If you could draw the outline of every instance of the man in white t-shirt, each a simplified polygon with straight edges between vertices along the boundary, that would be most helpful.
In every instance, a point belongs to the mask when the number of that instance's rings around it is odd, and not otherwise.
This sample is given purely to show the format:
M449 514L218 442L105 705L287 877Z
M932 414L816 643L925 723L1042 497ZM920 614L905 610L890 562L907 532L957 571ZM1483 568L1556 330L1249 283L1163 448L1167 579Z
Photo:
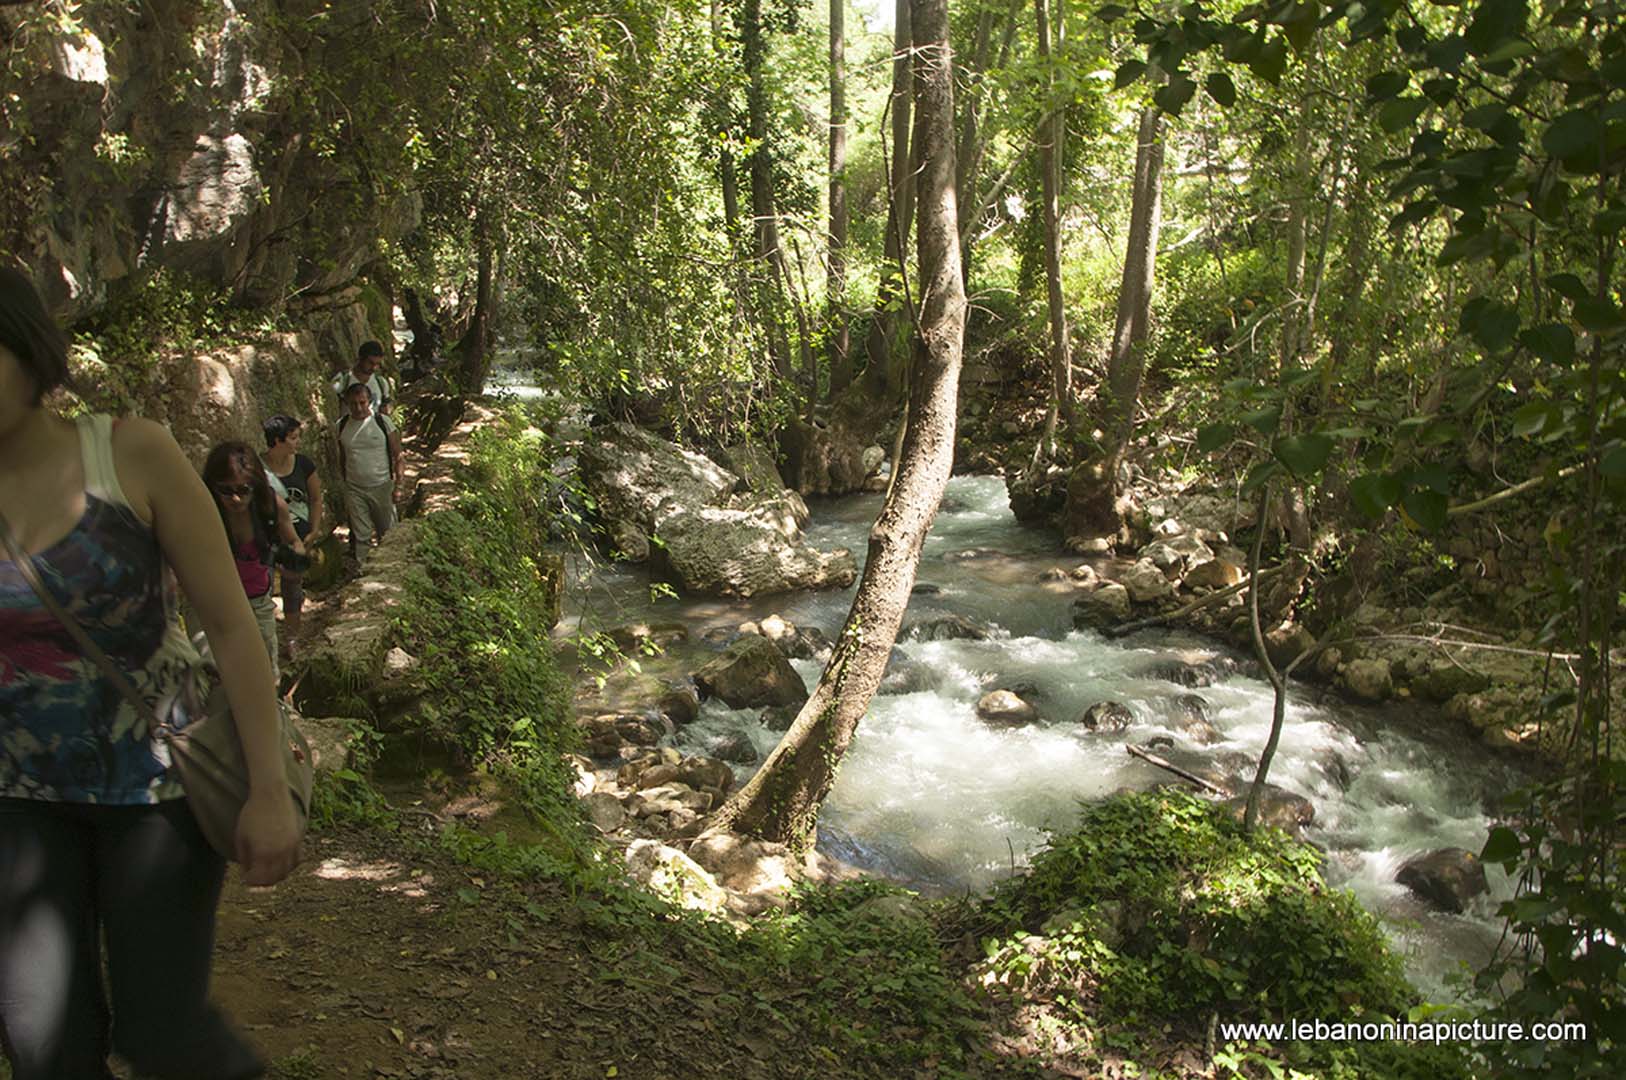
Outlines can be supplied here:
M352 385L363 385L367 388L370 411L393 416L392 388L388 379L377 370L385 354L383 347L378 341L367 341L360 345L354 367L336 377L332 383L334 391L343 403L346 389Z
M401 450L400 436L386 415L374 412L365 383L357 382L346 387L342 395L347 414L338 423L339 461L349 519L352 554L361 561L396 521L395 502L402 489Z

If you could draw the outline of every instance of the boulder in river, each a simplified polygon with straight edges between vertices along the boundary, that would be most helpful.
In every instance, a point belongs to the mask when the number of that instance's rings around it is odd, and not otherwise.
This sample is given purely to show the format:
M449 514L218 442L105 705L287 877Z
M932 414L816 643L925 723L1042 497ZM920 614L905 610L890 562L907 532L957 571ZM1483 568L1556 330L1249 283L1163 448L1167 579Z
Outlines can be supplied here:
M1136 603L1151 603L1171 598L1175 592L1173 585L1163 571L1151 559L1143 558L1119 572L1117 576L1121 584L1127 589L1130 600Z
M1205 744L1218 741L1221 736L1208 717L1207 701L1198 694L1180 694L1169 700L1168 713L1171 725L1196 743Z
M1166 681L1190 688L1203 688L1213 686L1226 673L1220 669L1232 666L1209 661L1192 662L1175 658L1157 660L1140 672L1141 677Z
M720 500L735 488L739 478L707 459L624 422L597 427L578 455L579 474L598 507L599 517L618 545L633 543L634 530L647 536L667 509L678 506L707 506Z
M708 873L685 854L651 839L639 839L629 845L625 857L630 877L648 886L652 891L685 908L706 910L719 913L727 908L727 894Z
M710 749L711 755L721 761L736 764L749 765L757 763L760 756L749 735L742 731L733 731L726 735Z
M904 628L901 637L909 641L986 640L991 636L987 627L965 616L957 614L948 614L918 621Z
M832 645L828 637L816 627L803 627L793 623L776 613L763 618L760 622L743 624L740 628L742 633L757 633L771 641L790 659L828 659Z
M1079 722L1088 730L1100 732L1120 732L1128 728L1134 721L1133 713L1120 702L1097 702L1085 710Z
M1473 853L1459 848L1442 848L1416 857L1405 863L1396 875L1397 881L1440 910L1457 913L1464 911L1469 901L1487 891L1488 885L1483 865Z
M1313 804L1306 797L1267 782L1262 790L1259 821L1261 825L1277 828L1296 838L1303 828L1313 823L1315 813ZM1243 783L1239 794L1225 801L1223 805L1238 822L1244 819L1248 797L1252 787L1251 783Z
M892 695L932 691L938 686L937 677L933 670L925 664L914 659L894 645L876 693L880 695Z
M1365 701L1383 701L1393 694L1394 686L1392 672L1388 661L1380 658L1370 659L1357 659L1349 662L1342 673L1343 681L1353 695Z
M1014 727L1035 723L1040 717L1035 707L1010 690L999 689L984 695L977 703L976 710L978 716L991 725L1001 727Z
M1093 590L1078 596L1074 603L1073 621L1077 629L1099 629L1116 625L1128 619L1130 614L1130 596L1126 587L1116 582L1108 582Z
M819 551L787 532L785 520L774 510L761 506L740 508L678 506L661 516L656 535L659 542L650 557L657 571L688 593L744 597L850 585L857 579L856 561L849 550Z
M745 635L735 642L726 650L694 673L694 681L703 695L717 697L733 708L747 708L777 705L800 705L809 696L801 678L774 644L761 636Z

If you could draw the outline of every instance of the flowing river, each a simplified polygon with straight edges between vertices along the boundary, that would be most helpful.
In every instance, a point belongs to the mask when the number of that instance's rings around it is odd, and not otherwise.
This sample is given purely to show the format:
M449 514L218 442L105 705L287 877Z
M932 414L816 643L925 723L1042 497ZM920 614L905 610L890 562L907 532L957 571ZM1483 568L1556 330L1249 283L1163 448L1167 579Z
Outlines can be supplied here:
M991 627L990 640L900 641L899 649L929 672L922 689L875 698L821 816L819 846L832 855L923 892L979 891L1024 865L1052 829L1066 829L1082 800L1101 798L1122 787L1145 788L1174 778L1126 753L1124 744L1166 735L1183 762L1196 753L1250 776L1271 724L1272 692L1263 680L1235 673L1193 692L1148 672L1160 662L1204 659L1220 650L1191 635L1156 630L1114 642L1072 627L1072 582L1040 580L1045 570L1077 566L1079 558L1060 554L1054 534L1019 526L1010 511L1002 478L955 477L924 549L906 623L951 613ZM1411 856L1449 845L1479 851L1496 797L1519 784L1517 772L1435 711L1415 706L1362 707L1295 686L1270 781L1311 799L1316 818L1304 835L1327 852L1327 875L1383 919L1416 984L1437 1001L1451 997L1447 976L1486 959L1501 929L1493 908L1511 889L1500 870L1488 868L1492 892L1462 916L1434 912L1393 879ZM835 636L844 621L854 589L743 600L652 599L642 571L601 566L582 576L567 603L566 633L583 617L602 628L633 618L683 622L691 634L654 665L660 671L692 671L716 646L705 641L772 612ZM863 495L816 502L807 540L821 548L848 547L862 560L881 496ZM759 723L757 710L732 710L713 700L675 738L684 753L707 753L740 731L766 756L780 736ZM1017 686L1039 706L1041 724L998 730L977 719L974 705L987 690ZM1221 738L1206 747L1195 747L1173 721L1179 694L1199 693ZM1077 720L1088 706L1101 701L1123 702L1135 717L1127 732L1088 732ZM820 663L793 662L809 688L819 679Z

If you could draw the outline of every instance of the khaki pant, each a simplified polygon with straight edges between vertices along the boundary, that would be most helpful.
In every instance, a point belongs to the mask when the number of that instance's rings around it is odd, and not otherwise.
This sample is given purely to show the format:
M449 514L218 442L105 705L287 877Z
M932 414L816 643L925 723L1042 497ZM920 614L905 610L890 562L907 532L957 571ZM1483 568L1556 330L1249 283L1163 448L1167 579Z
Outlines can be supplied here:
M393 499L394 483L390 480L376 486L366 487L345 481L345 498L349 519L351 542L356 558L365 561L368 549L375 536L380 540L397 521Z
M260 596L247 598L270 659L274 686L280 687L280 674L274 600L271 591ZM206 635L201 629L201 620L192 616L189 608L188 628L199 627L190 635L193 644L201 657L212 662L213 658Z

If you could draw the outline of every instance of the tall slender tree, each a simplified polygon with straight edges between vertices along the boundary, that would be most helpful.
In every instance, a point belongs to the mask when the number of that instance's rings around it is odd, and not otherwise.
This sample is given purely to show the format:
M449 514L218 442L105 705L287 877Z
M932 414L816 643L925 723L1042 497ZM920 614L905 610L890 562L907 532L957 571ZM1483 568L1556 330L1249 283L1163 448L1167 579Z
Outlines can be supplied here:
M948 31L947 0L914 0L912 14L916 42L914 139L920 150L918 260L920 268L919 323L912 341L915 375L910 384L907 433L895 480L870 535L867 561L854 603L822 678L789 730L761 768L716 814L711 826L802 846L811 842L820 806L834 783L836 771L879 684L913 586L921 549L945 490L951 472L966 305L961 272L956 198L952 58Z
M828 201L829 215L827 298L828 343L831 397L847 387L852 378L851 342L845 307L848 214L846 184L847 152L847 110L845 92L845 0L830 0L829 61L830 96L829 175Z
M915 178L911 165L910 130L913 40L910 0L897 0L894 31L893 82L888 106L891 119L891 144L888 170L889 190L887 225L884 240L885 261L877 291L876 308L866 340L866 381L871 395L881 397L897 389L899 381L893 364L892 349L902 315L897 309L904 292L901 266L913 217Z
M1037 135L1042 186L1048 319L1050 334L1051 398L1037 456L1052 461L1056 455L1056 438L1060 419L1071 419L1071 363L1061 266L1061 193L1065 114L1056 100L1056 60L1051 47L1051 17L1049 0L1034 0L1038 52L1046 86L1045 107ZM1058 19L1058 36L1062 33Z

